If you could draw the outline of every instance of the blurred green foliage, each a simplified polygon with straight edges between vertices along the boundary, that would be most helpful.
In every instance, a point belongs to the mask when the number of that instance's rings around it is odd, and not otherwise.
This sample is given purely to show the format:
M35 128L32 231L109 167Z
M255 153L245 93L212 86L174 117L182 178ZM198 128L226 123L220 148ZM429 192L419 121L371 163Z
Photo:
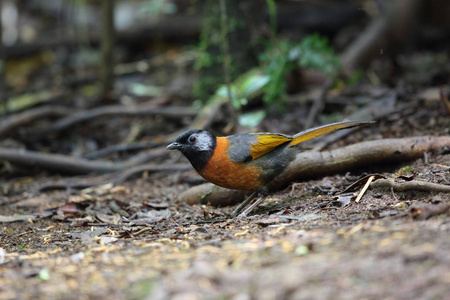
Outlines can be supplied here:
M200 78L194 83L194 95L201 99L208 99L213 92L225 81L225 76L223 72L223 62L225 58L223 52L224 42L226 38L231 46L229 55L232 62L229 66L229 72L232 79L236 78L253 66L244 61L245 55L241 54L246 51L246 45L241 40L245 35L246 24L244 19L236 11L231 9L234 4L230 2L227 5L227 31L223 30L221 22L221 12L217 0L206 1L205 9L205 18L203 24L198 46L199 52L194 67L199 72ZM224 32L228 32L226 37Z
M246 71L241 64L233 59L230 72L232 83L230 87L231 93L231 104L234 109L239 112L239 121L241 125L253 127L259 124L264 118L268 107L275 107L279 110L283 110L286 102L287 82L287 77L292 70L311 68L319 70L331 78L336 79L341 67L340 61L334 50L329 44L328 39L316 33L305 37L301 42L293 42L276 38L277 23L276 14L276 4L274 0L266 0L268 9L271 32L271 36L262 42L262 53L258 55L257 72ZM223 35L216 21L207 21L202 31L199 46L200 53L196 61L195 68L200 71L201 76L194 86L194 94L201 99L207 99L228 98L227 88L223 85L224 79L223 71L220 67L224 58L220 49L226 38L230 39L230 33L239 29L242 24L242 19L238 22L231 17L228 21L229 33L228 37ZM242 108L246 106L250 98L261 95L265 106L262 110L246 114L241 114ZM236 47L232 42L231 49ZM210 91L212 86L214 88L215 92ZM215 73L210 71L215 68ZM354 81L358 78L350 78ZM215 94L211 97L211 93Z
M306 37L299 43L294 43L282 40L278 40L267 47L266 51L261 54L260 61L264 65L266 74L269 78L269 82L264 89L264 101L266 105L282 104L286 91L287 84L285 78L288 72L296 68L311 68L320 70L330 77L336 77L341 67L339 59L332 47L328 44L328 39L316 33Z

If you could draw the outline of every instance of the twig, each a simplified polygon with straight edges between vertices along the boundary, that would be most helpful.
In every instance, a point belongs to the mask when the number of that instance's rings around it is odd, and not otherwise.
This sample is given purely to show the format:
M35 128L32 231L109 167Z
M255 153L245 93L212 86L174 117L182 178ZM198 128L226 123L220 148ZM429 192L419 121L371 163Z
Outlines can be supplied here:
M108 205L112 212L116 213L123 217L127 217L128 218L130 216L128 212L124 211L117 203L117 202L113 200L109 202L109 205Z
M415 219L420 220L424 220L436 215L445 214L449 215L448 214L450 211L450 207L448 204L444 203L440 203L435 205L433 204L416 201L414 201L411 205L409 211L410 215Z
M392 186L391 188L391 192L394 200L397 202L399 201L396 195L395 194L394 188Z

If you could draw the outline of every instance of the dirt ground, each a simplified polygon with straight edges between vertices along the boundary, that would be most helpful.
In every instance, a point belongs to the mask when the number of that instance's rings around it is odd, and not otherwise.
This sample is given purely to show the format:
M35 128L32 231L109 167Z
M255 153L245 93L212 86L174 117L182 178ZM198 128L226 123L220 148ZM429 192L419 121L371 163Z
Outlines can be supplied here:
M435 206L450 203L450 193L405 191L395 192L389 189L369 189L359 202L344 203L335 194L365 174L380 172L387 176L398 178L405 172L414 174L414 179L450 185L450 152L444 149L440 152L423 154L425 158L399 165L369 166L364 169L292 184L286 188L273 194L246 219L226 219L234 207L217 208L206 205L189 205L177 202L177 195L190 186L179 178L199 178L193 171L174 174L155 174L133 179L116 186L103 186L80 191L35 191L37 185L61 178L46 172L33 177L10 178L3 186L4 193L1 199L0 216L22 216L13 222L4 219L0 229L0 299L7 299L310 299L446 299L450 293L450 217L445 213L415 218L415 205ZM366 131L347 138L334 147L362 140L421 135L449 135L450 120L442 111L440 102L422 105L411 116L395 115Z

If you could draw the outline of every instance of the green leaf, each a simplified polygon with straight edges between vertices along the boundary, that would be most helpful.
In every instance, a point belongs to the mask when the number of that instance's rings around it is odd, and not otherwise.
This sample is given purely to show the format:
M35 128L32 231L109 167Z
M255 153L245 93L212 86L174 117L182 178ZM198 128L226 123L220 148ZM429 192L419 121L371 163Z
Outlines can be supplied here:
M313 34L303 39L299 46L300 54L298 57L300 66L319 69L328 75L335 75L336 71L340 69L340 63L339 59L330 45L329 47L328 39L317 34ZM295 57L297 53L290 53L290 57Z
M308 254L309 252L309 250L307 246L305 245L300 245L294 250L296 251L294 251L296 255L303 256Z
M39 272L38 277L40 280L46 281L50 279L50 276L48 268L45 267Z
M239 96L234 86L230 86L231 100L231 104L232 104L234 108L239 110L241 107L247 103L247 100L240 97ZM226 86L222 85L216 92L216 96L217 95L223 98L228 99L228 91Z
M250 96L258 92L261 92L261 89L270 81L270 77L266 75L255 75L248 78L243 82L241 87L240 88L241 96L245 98Z
M156 86L142 84L138 83L133 83L135 84L130 85L129 89L131 93L137 96L157 96L161 95L162 91L160 87L156 87Z
M239 116L238 120L240 125L242 126L249 127L255 127L259 125L266 116L266 111L262 110L259 111L250 113L246 113Z

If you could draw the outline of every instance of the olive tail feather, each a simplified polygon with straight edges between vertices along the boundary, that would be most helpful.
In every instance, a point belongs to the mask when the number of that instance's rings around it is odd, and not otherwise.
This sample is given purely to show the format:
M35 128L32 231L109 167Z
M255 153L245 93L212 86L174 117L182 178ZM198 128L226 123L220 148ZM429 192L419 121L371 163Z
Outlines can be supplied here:
M294 135L292 140L289 146L293 146L311 139L327 134L331 133L338 130L351 128L359 126L365 126L370 125L377 122L373 121L344 121L342 122L334 123L305 130Z

